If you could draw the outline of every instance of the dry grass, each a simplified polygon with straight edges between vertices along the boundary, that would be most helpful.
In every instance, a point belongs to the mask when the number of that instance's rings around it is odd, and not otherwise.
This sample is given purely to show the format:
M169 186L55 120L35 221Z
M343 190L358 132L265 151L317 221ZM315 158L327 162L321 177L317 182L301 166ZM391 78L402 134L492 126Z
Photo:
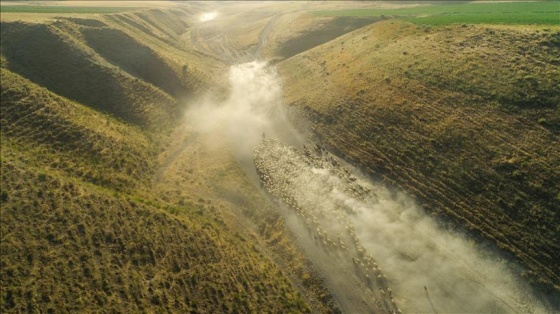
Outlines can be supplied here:
M166 122L178 113L178 107L174 100L166 94L149 84L130 75L115 67L95 53L92 49L81 43L74 33L64 30L62 21L59 25L12 23L2 25L2 53L7 61L7 65L9 69L58 94L96 109L111 113L127 121L149 128L160 128L170 125Z
M162 209L173 210L169 205L126 195L112 193L64 176L63 173L32 167L20 161L22 156L2 148L2 184L3 190L1 215L2 237L2 253L0 261L2 268L2 299L1 306L4 311L41 311L50 312L90 310L94 308L120 312L141 311L252 312L262 308L277 311L306 311L307 306L278 267L265 257L240 235L236 237L216 223L196 214L175 216L165 213Z
M270 202L246 175L237 162L221 130L204 133L199 133L186 124L176 129L169 137L168 145L158 158L161 167L153 182L153 188L158 191L162 199L178 206L186 205L196 208L197 212L218 222L225 229L237 234L247 234L251 243L277 263L296 286L314 312L330 312L334 310L331 294L327 291L311 265L299 248Z
M153 174L155 150L151 146L149 138L138 129L124 124L112 118L61 97L5 69L2 69L2 86L1 95L3 148L29 152L35 163L54 169L61 169L90 182L118 190L133 190L139 181L145 180ZM44 154L56 156L56 158L44 158Z
M309 263L291 241L282 221L237 165L219 137L201 137L192 141L192 147L184 147L183 129L179 128L182 109L181 97L193 97L223 73L225 65L177 45L186 25L181 21L189 12L182 10L154 10L91 18L62 18L46 24L2 23L1 150L1 182L0 309L4 312L79 312L95 310L122 312L289 312L332 312L329 294L311 270ZM132 51L137 58L129 58Z
M560 290L558 234L560 187L558 132L560 128L559 111L560 95L557 88L560 83L558 39L560 35L557 29L513 28L481 26L426 28L404 23L385 21L356 31L283 62L279 66L284 78L284 89L287 103L306 112L316 137L334 152L351 161L370 174L411 193L433 214L481 239L488 239L505 252L511 253L526 268L528 277L550 289Z

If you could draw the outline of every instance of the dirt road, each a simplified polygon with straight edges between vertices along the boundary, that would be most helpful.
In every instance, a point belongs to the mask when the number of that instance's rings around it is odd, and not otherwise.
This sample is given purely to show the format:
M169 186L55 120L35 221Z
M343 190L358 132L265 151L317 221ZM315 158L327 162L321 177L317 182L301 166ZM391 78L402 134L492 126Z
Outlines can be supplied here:
M270 12L262 12L252 16L252 20L248 26L244 23L232 20L236 15L224 17L225 13L217 14L216 18L208 21L200 21L191 31L191 43L200 51L218 58L230 64L236 64L248 62L262 58L262 50L267 44L267 38L269 33L278 19L287 12L278 13ZM240 43L239 36L246 36L250 37L242 39L249 42L245 44ZM243 27L233 26L232 28L232 24L243 25ZM255 29L262 29L256 33ZM249 33L249 35L245 35L241 33Z

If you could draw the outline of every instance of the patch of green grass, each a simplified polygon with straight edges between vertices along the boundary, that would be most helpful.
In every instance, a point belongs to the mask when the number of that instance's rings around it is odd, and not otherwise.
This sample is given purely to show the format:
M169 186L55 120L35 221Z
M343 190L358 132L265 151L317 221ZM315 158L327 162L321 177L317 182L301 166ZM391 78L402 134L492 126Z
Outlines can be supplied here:
M528 24L551 25L560 25L560 3L556 1L548 2L525 2L503 3L454 3L444 2L440 4L400 9L363 9L331 11L316 11L311 14L323 16L383 16L399 18L404 18L414 23L434 25L441 25L463 23L484 24Z
M106 14L117 13L127 11L136 10L140 7L91 7L69 6L31 6L17 5L15 6L1 6L0 9L1 13L61 13L84 14Z

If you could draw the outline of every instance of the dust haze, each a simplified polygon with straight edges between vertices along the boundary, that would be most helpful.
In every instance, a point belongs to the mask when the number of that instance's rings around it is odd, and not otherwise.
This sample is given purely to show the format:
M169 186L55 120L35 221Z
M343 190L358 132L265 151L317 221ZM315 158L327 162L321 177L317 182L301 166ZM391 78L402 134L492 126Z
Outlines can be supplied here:
M263 61L254 61L231 66L228 74L229 88L229 96L223 101L217 101L215 95L208 95L190 107L186 114L188 120L200 133L219 131L227 139L234 154L238 161L249 174L254 178L254 168L252 158L253 149L258 145L264 135L280 138L295 146L303 142L301 136L296 132L287 119L287 115L281 103L281 82L275 69Z
M514 278L505 261L494 258L460 235L439 228L433 219L425 214L410 198L399 192L393 193L381 186L372 186L376 191L377 197L368 199L364 202L358 202L350 197L343 200L357 211L350 219L359 238L367 251L375 257L387 276L394 291L402 300L402 307L410 311L447 313L454 312L489 313L541 313L545 310L530 294L529 290Z
M514 276L510 265L461 235L440 228L434 219L426 214L412 199L402 192L390 190L381 183L372 181L361 175L358 171L317 144L308 142L291 127L281 101L282 84L275 69L264 62L255 61L232 66L229 72L230 92L224 101L213 101L208 97L190 108L186 115L198 132L221 132L228 141L239 163L251 178L256 180L278 204L279 209L311 260L315 263L344 311L353 312L368 308L389 312L440 313L546 313L550 307L537 300L526 286ZM353 298L348 294L360 294L360 298ZM353 287L341 288L341 282Z

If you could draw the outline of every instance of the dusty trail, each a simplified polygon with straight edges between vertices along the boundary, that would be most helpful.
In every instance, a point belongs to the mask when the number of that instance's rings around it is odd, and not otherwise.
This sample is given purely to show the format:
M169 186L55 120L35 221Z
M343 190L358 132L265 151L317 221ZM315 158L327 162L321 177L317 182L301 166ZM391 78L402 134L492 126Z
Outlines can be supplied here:
M277 140L267 138L262 141L255 151L255 164L265 189L289 208L292 214L284 213L287 221L296 220L300 223L290 223L301 244L324 273L333 292L347 312L361 312L367 308L389 312L456 313L546 313L546 309L501 261L485 256L485 252L456 234L440 229L432 218L428 216L405 195L387 189L379 183L374 183L363 177L354 169L320 147L297 149L284 144ZM304 237L305 233L316 241L310 241ZM325 253L316 252L322 249Z
M380 292L367 287L365 283L361 281L353 270L353 265L349 260L345 259L342 253L329 251L320 246L309 232L305 228L305 224L294 216L290 209L283 206L279 206L282 215L286 223L296 238L300 246L304 248L309 259L312 260L322 278L337 302L343 313L375 313L388 312L387 304L383 302Z
M274 27L278 19L282 16L294 12L291 11L275 13L271 16L265 14L262 18L256 20L268 20L260 32L256 42L253 46L243 49L238 46L233 38L235 34L231 27L231 20L227 19L223 20L219 18L207 21L202 21L191 30L191 41L196 49L202 52L216 57L230 64L237 64L249 62L262 59L262 51L267 45L267 39L270 32Z
M219 20L202 23L191 32L193 44L200 50L235 65L230 69L231 96L221 104L201 104L188 113L197 128L220 127L230 142L238 162L250 178L278 202L278 210L309 258L317 268L343 311L347 313L414 312L434 313L463 312L538 313L547 311L510 273L506 267L477 249L475 245L455 235L439 229L436 223L402 193L388 190L383 186L363 178L357 171L319 146L311 143L307 148L299 149L304 141L290 126L281 103L280 81L274 69L263 63L249 61L261 58L262 50L267 46L267 37L283 13L271 16L259 34L257 43L251 49L239 50L227 29L228 24ZM282 142L270 138L280 138Z
M291 12L288 12L284 13L278 14L271 18L262 31L260 36L259 37L259 42L255 51L253 54L253 58L251 58L255 60L258 59L262 59L262 50L267 44L267 38L271 29L272 29L277 21L282 15L290 13Z

